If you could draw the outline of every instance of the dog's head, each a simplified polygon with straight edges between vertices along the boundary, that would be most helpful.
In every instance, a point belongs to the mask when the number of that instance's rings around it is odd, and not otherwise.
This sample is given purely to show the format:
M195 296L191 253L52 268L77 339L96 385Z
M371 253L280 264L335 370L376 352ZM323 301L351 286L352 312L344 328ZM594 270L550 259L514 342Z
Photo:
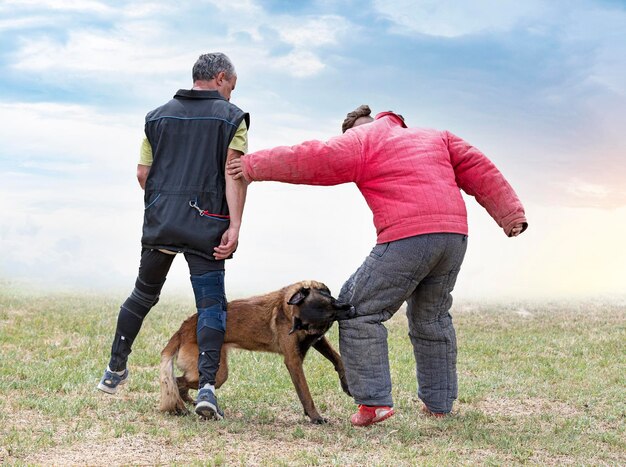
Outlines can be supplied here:
M296 288L291 290L288 299L287 304L292 306L292 326L290 334L298 330L305 330L311 333L325 333L334 321L349 319L354 317L356 313L353 306L348 303L341 303L334 298L327 286L318 282L310 281L298 284Z

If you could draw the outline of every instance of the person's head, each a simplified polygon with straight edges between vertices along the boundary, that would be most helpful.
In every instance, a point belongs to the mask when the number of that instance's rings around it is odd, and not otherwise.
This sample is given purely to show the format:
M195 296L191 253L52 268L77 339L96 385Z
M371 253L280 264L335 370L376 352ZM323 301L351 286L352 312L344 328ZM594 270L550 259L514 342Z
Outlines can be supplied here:
M230 100L231 94L235 88L237 77L234 66L228 57L224 53L210 53L201 55L193 66L192 73L194 88L217 90L225 99Z
M368 105L362 105L353 111L348 113L342 124L342 133L344 133L349 129L353 128L357 126L365 124L370 123L375 120L371 116L371 111Z

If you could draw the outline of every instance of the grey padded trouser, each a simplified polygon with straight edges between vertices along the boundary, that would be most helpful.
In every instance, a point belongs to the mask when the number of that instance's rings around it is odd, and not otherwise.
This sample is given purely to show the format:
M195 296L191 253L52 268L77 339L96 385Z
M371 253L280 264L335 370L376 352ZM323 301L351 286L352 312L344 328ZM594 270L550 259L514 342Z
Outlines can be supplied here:
M404 302L408 302L407 313L409 332L415 358L419 397L432 412L449 413L457 394L456 355L456 336L449 310L452 304L451 294L466 251L468 237L459 234L437 233L416 236L375 246L364 262L343 286L338 299L349 302L356 308L357 318L339 322L339 333L340 352L345 365L348 384L356 403L377 406L393 406L386 329L383 322L391 318Z

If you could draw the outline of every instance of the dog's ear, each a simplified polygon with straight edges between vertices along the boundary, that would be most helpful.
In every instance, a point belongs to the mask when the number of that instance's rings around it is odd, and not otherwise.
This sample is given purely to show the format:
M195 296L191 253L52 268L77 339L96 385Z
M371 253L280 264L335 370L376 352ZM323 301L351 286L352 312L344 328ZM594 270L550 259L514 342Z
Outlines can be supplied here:
M310 288L306 287L301 287L289 300L287 303L290 305L298 305L302 303L309 294L310 292Z
M298 330L304 329L303 323L298 316L293 316L292 321L292 327L288 334L291 334Z

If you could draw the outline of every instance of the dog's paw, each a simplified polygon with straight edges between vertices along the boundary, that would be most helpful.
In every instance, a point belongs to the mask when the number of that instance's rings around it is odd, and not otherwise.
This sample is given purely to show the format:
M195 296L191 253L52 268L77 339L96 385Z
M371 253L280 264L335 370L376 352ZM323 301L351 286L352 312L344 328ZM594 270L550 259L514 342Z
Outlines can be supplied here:
M313 424L320 425L329 423L329 420L325 418L321 417L316 417L318 418L311 418L311 423Z
M179 405L171 412L173 415L180 416L185 416L190 414L190 411L184 406Z

